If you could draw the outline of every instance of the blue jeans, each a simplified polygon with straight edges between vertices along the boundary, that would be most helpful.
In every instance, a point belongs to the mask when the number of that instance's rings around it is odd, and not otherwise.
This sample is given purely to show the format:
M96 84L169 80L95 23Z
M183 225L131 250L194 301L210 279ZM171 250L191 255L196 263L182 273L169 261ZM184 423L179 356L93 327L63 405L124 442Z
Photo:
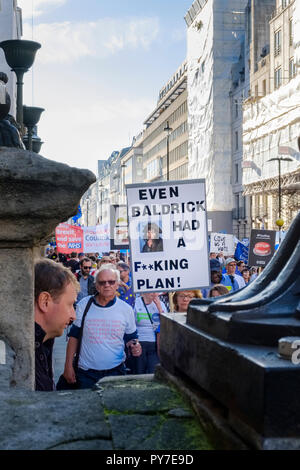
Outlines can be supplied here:
M108 376L118 376L126 374L126 369L124 363L121 363L120 365L112 369L106 370L92 370L94 369L84 370L79 367L76 376L79 385L79 389L84 389L91 388L102 378Z
M145 374L154 373L155 367L159 362L159 359L156 350L156 342L150 342L140 341L142 348L142 352L141 356L135 358L135 369L134 374Z

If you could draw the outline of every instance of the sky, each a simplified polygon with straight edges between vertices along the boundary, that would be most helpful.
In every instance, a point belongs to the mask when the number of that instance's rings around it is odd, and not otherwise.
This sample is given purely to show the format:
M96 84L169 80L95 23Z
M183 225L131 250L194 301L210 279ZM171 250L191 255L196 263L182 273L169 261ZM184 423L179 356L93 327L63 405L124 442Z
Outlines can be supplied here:
M87 168L97 174L97 161L108 158L112 152L131 145L132 138L141 132L145 120L156 106L159 91L186 58L186 27L184 16L194 0L17 0L23 15L23 39L33 40L41 43L42 47L37 53L33 69L24 75L24 105L45 108L38 126L38 135L44 142L40 154L45 157L80 168Z

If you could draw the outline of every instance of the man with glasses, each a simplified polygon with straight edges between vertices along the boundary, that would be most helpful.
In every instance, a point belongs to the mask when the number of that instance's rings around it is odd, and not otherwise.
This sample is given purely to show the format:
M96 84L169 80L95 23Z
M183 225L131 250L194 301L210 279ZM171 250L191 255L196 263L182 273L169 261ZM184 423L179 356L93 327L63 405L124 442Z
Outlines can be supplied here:
M108 376L125 375L125 370L124 362L126 357L124 349L125 345L130 348L132 356L139 356L142 351L141 346L137 340L137 334L134 313L131 307L116 296L120 278L118 269L105 265L97 272L96 283L97 295L84 298L76 307L76 319L70 331L67 349L64 376L69 383L78 382L79 388L90 388L103 377ZM73 366L73 360L76 353L83 314L90 298L92 302L86 316L83 329L81 346L78 364L78 370L76 376Z
M91 274L92 267L92 263L90 259L85 256L80 262L80 271L76 275L78 281L80 285L80 291L77 297L77 302L90 295L94 295L96 292L94 278Z
M225 285L229 291L235 291L240 289L246 285L244 279L236 274L235 274L237 263L235 259L233 258L227 258L225 262L225 266L226 272L223 276L221 282L221 284Z

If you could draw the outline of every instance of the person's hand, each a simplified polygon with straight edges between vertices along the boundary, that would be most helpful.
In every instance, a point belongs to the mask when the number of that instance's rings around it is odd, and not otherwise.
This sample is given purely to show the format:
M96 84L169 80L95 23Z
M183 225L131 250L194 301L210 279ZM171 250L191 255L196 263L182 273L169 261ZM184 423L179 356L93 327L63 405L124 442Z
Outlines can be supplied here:
M140 343L136 340L131 340L125 345L130 349L132 356L137 357L141 355L142 353L142 348Z
M154 297L153 301L155 304L158 310L158 313L163 313L163 311L160 299L159 300L158 294Z
M76 383L76 377L75 372L73 366L67 367L66 365L63 374L67 382L71 384L74 383Z

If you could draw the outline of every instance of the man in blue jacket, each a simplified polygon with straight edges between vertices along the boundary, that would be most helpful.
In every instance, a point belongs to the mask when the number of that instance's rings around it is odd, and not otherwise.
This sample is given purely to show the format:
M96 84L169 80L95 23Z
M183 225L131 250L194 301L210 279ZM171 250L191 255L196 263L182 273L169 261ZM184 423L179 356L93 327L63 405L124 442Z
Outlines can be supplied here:
M223 274L221 282L224 286L226 286L229 291L229 292L238 290L246 285L244 279L236 274L235 273L237 263L234 258L227 258L225 262L226 274Z

